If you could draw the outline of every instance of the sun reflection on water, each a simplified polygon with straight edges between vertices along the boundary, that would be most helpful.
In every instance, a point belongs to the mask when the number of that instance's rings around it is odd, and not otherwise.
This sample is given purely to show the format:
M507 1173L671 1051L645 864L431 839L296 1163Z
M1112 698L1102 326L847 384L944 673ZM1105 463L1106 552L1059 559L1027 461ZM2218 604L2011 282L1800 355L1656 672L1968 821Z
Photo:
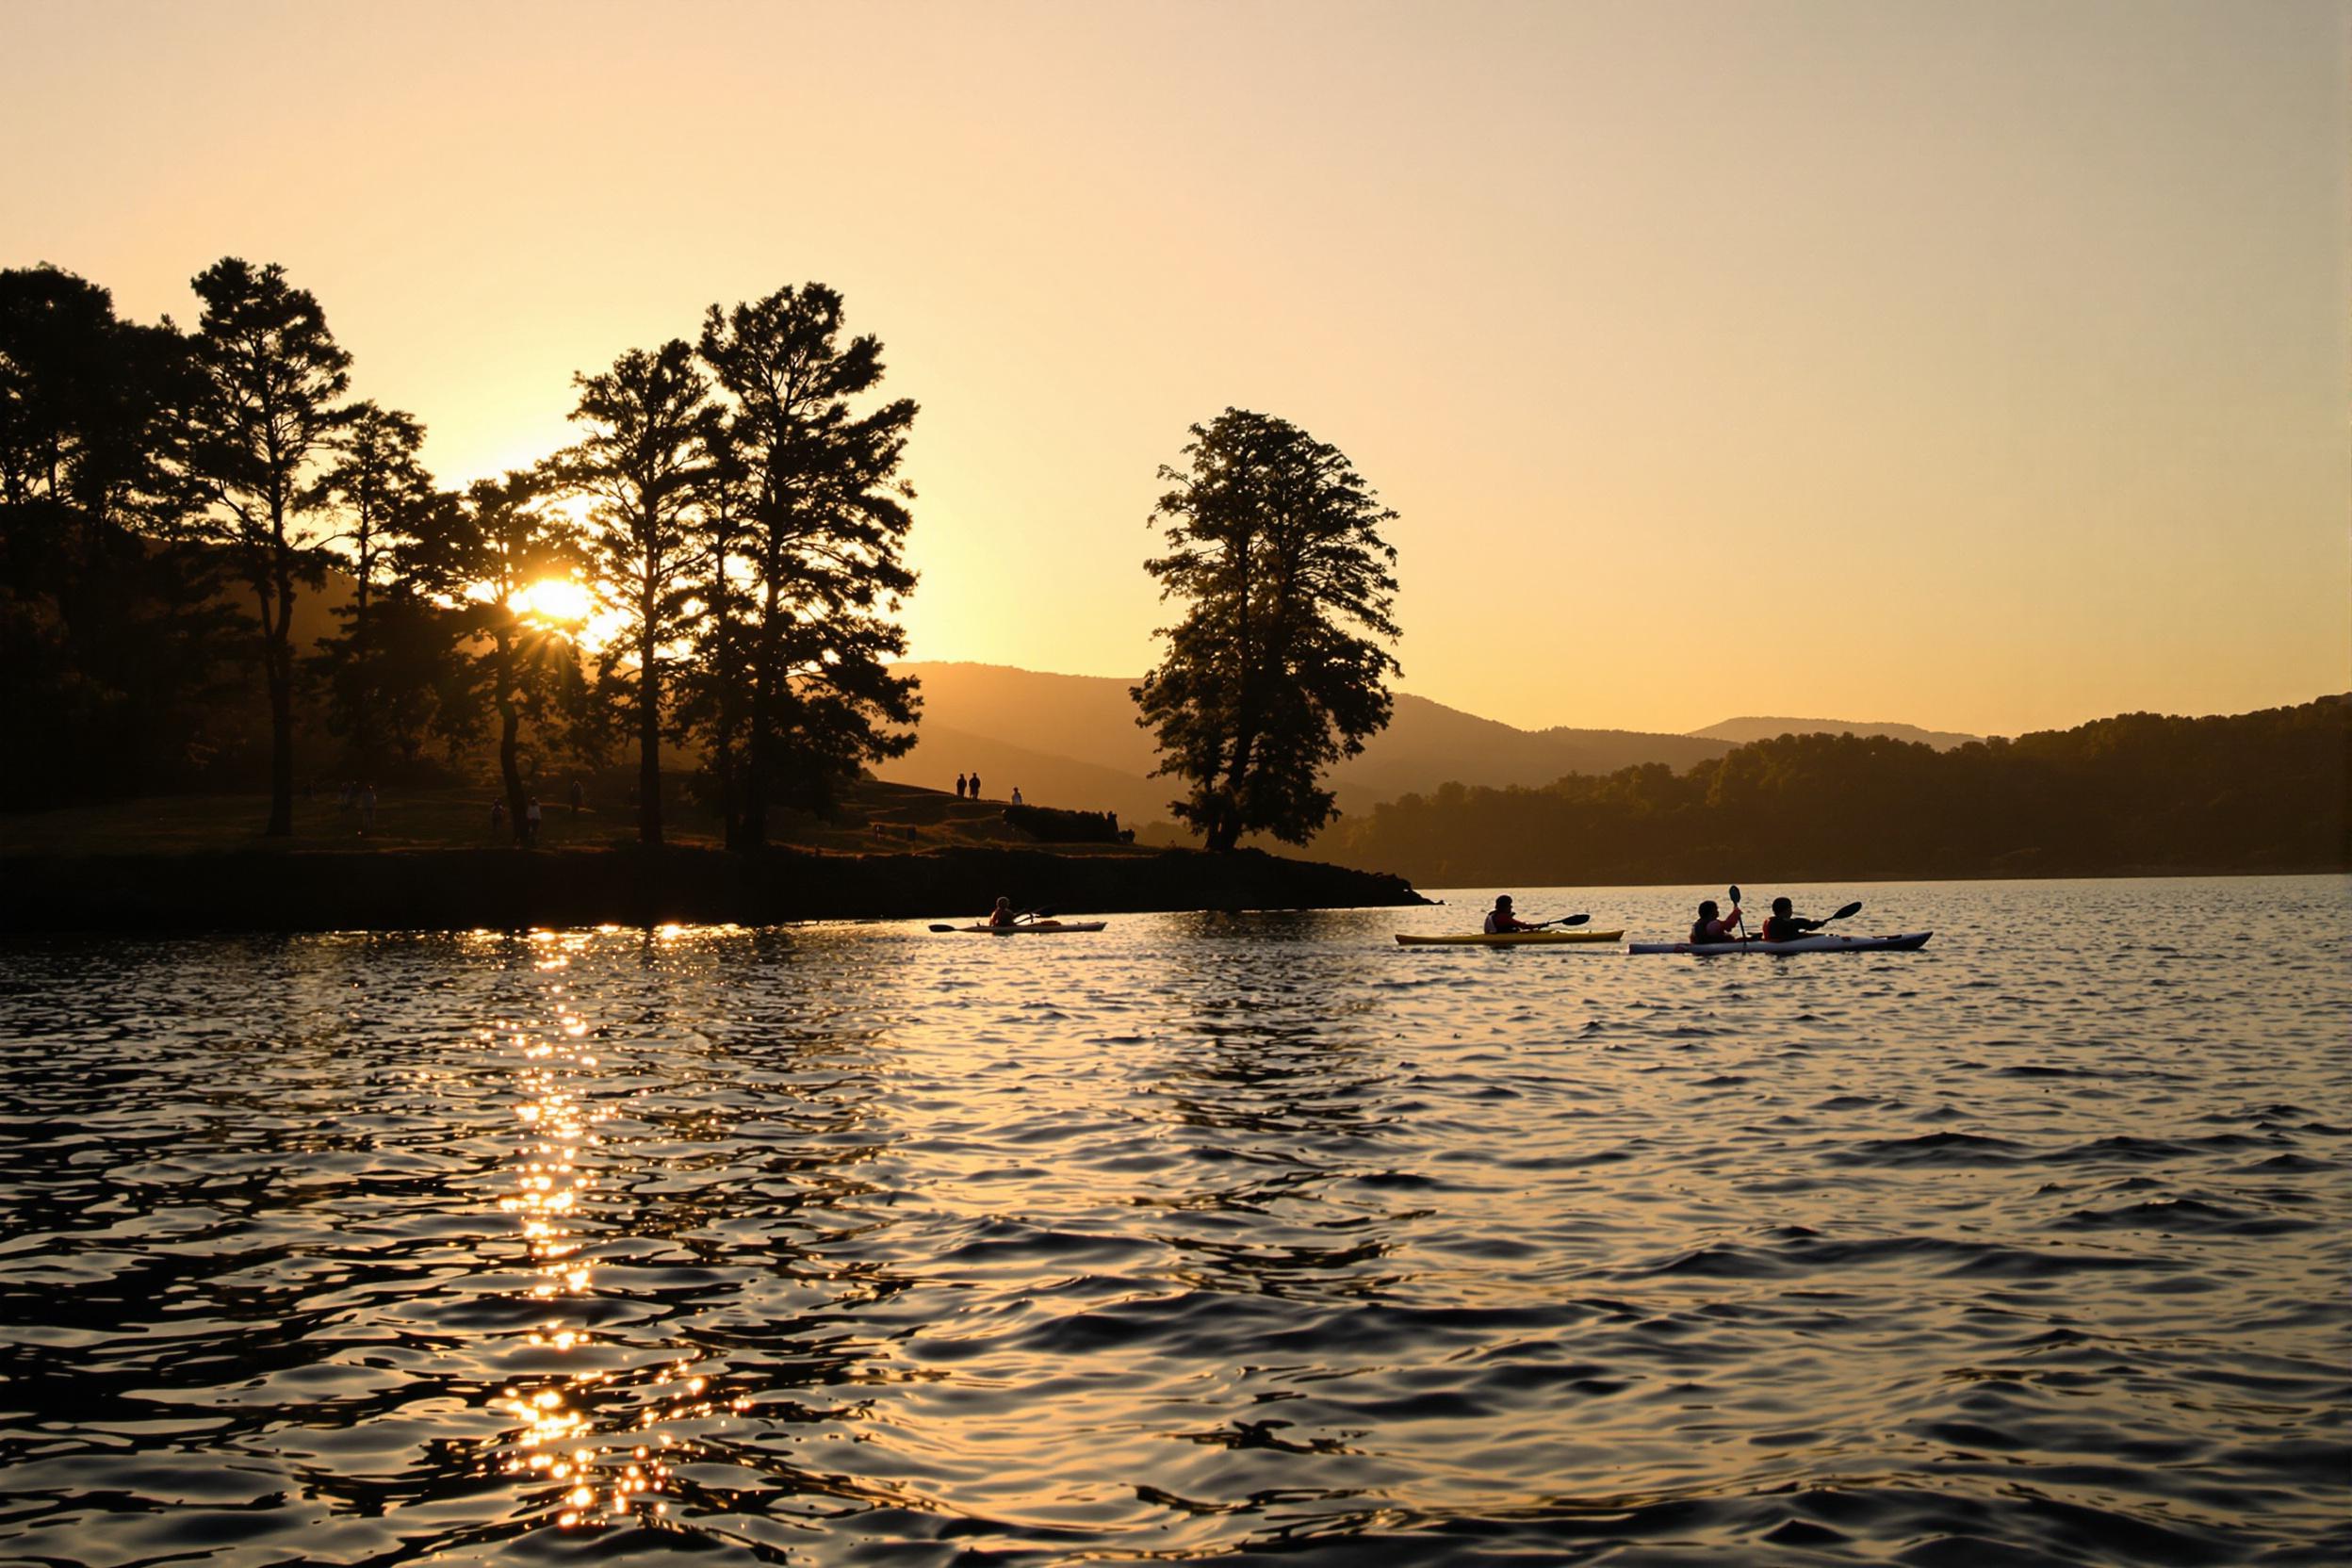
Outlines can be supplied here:
M594 934L532 933L534 972L546 980L547 1020L539 1029L504 1021L486 1033L514 1063L513 1080L522 1098L513 1108L523 1135L509 1168L513 1185L498 1206L515 1219L532 1275L519 1298L547 1305L547 1313L514 1340L513 1356L538 1369L548 1360L626 1348L605 1344L592 1328L596 1265L587 1237L625 1240L628 1214L619 1201L596 1206L599 1165L609 1164L608 1127L625 1098L601 1083L607 1063L586 1045L594 1026L571 1004L560 977ZM669 1512L674 1462L694 1446L657 1429L666 1420L711 1415L717 1404L688 1357L640 1369L602 1365L516 1378L500 1388L494 1408L516 1423L489 1441L484 1469L530 1485L534 1520L566 1529L660 1520Z

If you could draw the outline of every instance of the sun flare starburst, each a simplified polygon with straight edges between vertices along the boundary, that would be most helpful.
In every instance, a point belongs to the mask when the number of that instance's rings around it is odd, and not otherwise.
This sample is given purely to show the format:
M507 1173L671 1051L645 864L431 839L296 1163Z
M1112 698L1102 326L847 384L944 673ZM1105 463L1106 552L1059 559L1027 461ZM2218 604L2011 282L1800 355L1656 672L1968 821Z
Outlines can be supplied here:
M575 580L549 578L533 582L515 595L511 602L515 611L556 627L576 628L585 625L595 614L598 606L589 588Z

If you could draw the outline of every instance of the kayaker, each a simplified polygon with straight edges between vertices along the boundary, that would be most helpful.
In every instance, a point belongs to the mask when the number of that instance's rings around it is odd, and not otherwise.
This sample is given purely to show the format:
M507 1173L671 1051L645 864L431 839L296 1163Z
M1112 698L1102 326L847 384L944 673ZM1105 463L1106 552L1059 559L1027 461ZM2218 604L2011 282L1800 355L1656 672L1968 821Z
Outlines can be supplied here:
M999 896L986 923L989 927L1008 927L1017 923L1017 918L1007 896Z
M1539 928L1537 923L1522 922L1515 917L1512 906L1512 898L1509 895L1498 895L1494 907L1484 919L1484 934L1494 935L1534 930Z
M1687 939L1693 944L1734 942L1743 939L1732 929L1741 914L1736 904L1728 916L1720 916L1718 904L1712 900L1701 901L1697 910L1697 918Z
M1771 906L1772 913L1763 923L1761 934L1765 941L1785 941L1792 939L1805 932L1817 929L1826 924L1826 921L1794 916L1790 898L1783 896L1772 899Z

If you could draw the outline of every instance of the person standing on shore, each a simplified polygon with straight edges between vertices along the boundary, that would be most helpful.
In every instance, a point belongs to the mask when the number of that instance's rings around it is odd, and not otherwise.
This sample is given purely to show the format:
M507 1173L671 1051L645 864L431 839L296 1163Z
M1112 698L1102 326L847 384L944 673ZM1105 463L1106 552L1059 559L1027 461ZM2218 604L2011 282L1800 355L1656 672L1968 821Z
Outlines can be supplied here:
M959 772L955 782L955 794L960 800L965 799L967 784L965 775Z
M505 822L506 807L502 797L494 797L489 809L489 825L491 837L494 842L501 836Z
M571 781L569 788L569 803L572 815L576 818L580 811L584 803L584 790L580 781L576 778Z
M970 775L969 792L971 800L977 801L981 799L981 779L976 771Z
M527 847L537 847L543 820L542 806L537 796L533 795L528 801L525 822L525 842Z

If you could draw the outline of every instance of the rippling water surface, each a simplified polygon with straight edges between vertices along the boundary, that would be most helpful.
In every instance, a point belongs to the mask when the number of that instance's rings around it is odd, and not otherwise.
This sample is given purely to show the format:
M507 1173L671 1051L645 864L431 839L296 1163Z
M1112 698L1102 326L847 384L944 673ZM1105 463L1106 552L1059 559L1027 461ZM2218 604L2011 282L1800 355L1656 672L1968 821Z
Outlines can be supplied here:
M1688 959L1592 949L1396 949L1392 931L1461 928L1491 894L1417 911L1119 917L1101 936L1007 940L928 934L920 923L777 929L39 943L0 948L0 1560L90 1564L636 1558L696 1544L793 1563L1021 1563L1236 1555L1294 1562L2339 1562L2352 1560L2347 1460L2347 905L2337 878L1827 888L1805 903L1870 900L1858 929L1936 929L1922 954ZM1678 892L1517 890L1520 906L1667 937L1689 917Z

